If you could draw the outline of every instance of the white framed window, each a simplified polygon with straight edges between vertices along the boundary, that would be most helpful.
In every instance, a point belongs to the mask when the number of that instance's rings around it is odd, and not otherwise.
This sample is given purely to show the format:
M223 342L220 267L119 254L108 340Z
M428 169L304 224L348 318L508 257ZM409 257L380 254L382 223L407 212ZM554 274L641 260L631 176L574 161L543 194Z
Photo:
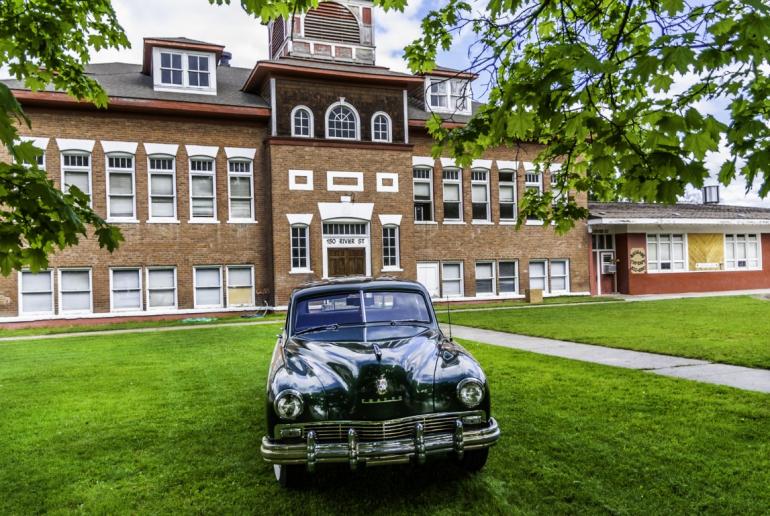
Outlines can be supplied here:
M108 220L117 221L127 221L132 222L136 220L135 177L134 159L133 155L115 154L106 155L107 171L107 206Z
M353 106L343 101L330 105L326 113L326 137L330 139L360 140L360 118L357 112Z
M565 259L555 259L550 261L550 293L567 293L570 291L569 268L569 261Z
M441 267L441 293L442 297L461 297L464 295L463 276L463 262L442 262Z
M62 183L62 191L67 192L71 186L77 187L82 192L91 196L92 171L91 164L91 153L75 151L67 151L61 153Z
M440 112L446 112L466 114L471 114L470 89L469 81L465 79L430 77L426 78L427 84L426 90L427 92L426 98L429 110Z
M399 269L400 265L399 238L399 227L395 225L387 225L382 228L383 263L383 270L389 270Z
M176 179L175 158L170 156L155 155L148 157L149 193L149 219L161 221L175 221L177 217L176 194Z
M185 90L190 93L209 94L216 94L216 74L215 57L213 53L202 53L154 47L153 52L153 66L154 88L159 91L172 91Z
M148 267L146 271L147 296L146 305L148 310L154 310L173 309L177 307L177 279L175 267Z
M532 290L538 289L548 293L548 264L547 260L534 260L529 262L529 288Z
M434 220L433 211L432 169L427 167L417 167L413 169L413 189L414 211L414 218L415 222L430 222Z
M190 178L190 192L191 198L190 211L190 219L193 221L216 221L216 183L215 160L207 157L196 157L189 160Z
M752 269L757 270L761 269L761 255L760 238L758 234L725 234L725 270L748 270Z
M681 272L686 271L686 237L682 234L647 234L647 254L648 270L651 272Z
M309 229L307 225L293 225L291 228L291 271L309 271Z
M296 106L291 113L291 132L292 136L297 137L312 138L314 135L314 120L312 110L305 106Z
M245 159L228 159L229 189L229 215L230 221L246 221L250 222L254 221L253 176L253 161Z
M255 306L254 272L253 266L227 266L227 302L228 306L232 307Z
M115 268L110 270L111 307L111 311L137 311L142 310L142 281L140 268Z
M195 308L219 308L223 307L222 270L221 266L205 266L201 267L194 267L194 304Z
M191 87L210 88L210 73L209 69L210 59L209 55L197 54L187 54L188 71L187 75L188 81L188 85Z
M80 269L59 269L59 313L88 313L92 312L92 276L91 269L87 268Z
M515 222L517 219L517 186L516 182L517 178L515 170L506 169L508 170L500 170L499 175L499 200L500 220L507 222Z
M443 181L442 185L443 193L443 199L444 221L463 221L462 186L462 173L461 169L445 169L442 171Z
M53 296L53 270L46 270L35 273L28 271L21 271L19 274L19 311L20 315L50 315L54 314Z
M513 295L518 294L518 261L514 260L502 260L498 262L498 290L501 295Z
M372 133L372 141L377 142L389 143L392 142L392 130L391 132L392 122L390 117L387 113L381 112L373 114L372 121L372 125L371 129Z
M474 170L471 172L472 204L472 219L475 221L490 221L489 190L489 171L485 170Z
M476 296L494 296L496 292L495 288L496 284L495 277L495 262L489 261L482 261L476 262L475 269Z

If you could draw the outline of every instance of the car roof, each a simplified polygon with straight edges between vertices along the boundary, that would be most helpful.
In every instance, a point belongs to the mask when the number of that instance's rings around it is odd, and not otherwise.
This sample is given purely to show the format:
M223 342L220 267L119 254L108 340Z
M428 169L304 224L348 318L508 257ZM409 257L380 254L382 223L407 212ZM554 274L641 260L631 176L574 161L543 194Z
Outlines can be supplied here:
M417 290L425 294L428 299L430 299L430 295L422 284L414 281L383 277L384 278L373 278L347 277L349 278L332 279L304 285L294 290L291 296L292 301L300 296L303 297L329 293L340 290L348 291L353 290L379 290L384 289L407 290Z

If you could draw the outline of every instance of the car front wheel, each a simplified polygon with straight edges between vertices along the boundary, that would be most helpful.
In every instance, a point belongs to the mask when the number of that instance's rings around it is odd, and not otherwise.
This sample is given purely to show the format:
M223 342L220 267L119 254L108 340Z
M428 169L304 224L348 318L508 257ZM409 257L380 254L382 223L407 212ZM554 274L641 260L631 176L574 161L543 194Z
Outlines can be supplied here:
M291 489L303 487L306 476L305 467L302 465L290 465L274 464L274 472L276 479L281 487Z
M463 457L459 462L461 467L467 471L472 472L478 472L484 467L487 461L489 452L488 447L483 449L465 451Z

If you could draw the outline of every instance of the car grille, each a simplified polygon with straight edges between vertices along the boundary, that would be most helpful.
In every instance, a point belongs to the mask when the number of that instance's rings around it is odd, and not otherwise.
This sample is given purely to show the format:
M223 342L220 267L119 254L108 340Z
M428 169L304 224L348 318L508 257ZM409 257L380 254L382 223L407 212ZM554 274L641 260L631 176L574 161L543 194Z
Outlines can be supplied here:
M355 429L359 442L367 442L411 438L415 436L416 426L419 422L423 424L425 435L440 433L450 433L454 431L456 420L468 415L477 415L477 413L464 413L460 414L441 414L382 421L365 421L307 423L302 425L302 438L306 437L308 432L315 431L317 442L334 442L347 441L349 428Z

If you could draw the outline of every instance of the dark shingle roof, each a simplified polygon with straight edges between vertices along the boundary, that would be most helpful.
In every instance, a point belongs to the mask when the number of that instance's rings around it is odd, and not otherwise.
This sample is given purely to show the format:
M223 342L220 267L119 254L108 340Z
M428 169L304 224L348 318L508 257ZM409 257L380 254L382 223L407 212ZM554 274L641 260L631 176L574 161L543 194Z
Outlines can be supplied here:
M706 219L765 220L770 220L770 208L722 205L688 204L659 204L618 202L616 203L589 203L590 219L599 219Z
M142 73L142 66L137 64L115 63L101 63L87 66L87 74L97 80L110 97L158 100L165 100L234 106L253 107L269 107L263 98L257 95L240 91L251 70L246 68L222 67L217 67L217 95L212 95L178 92L163 92L154 90L152 78ZM12 80L2 80L10 88L24 90L28 89L20 81ZM55 91L51 88L46 91Z
M414 77L414 75L408 73L393 71L386 67L367 65L362 65L351 63L343 63L310 59L305 59L294 57L282 57L278 59L268 60L261 60L257 63L288 65L303 68L331 70L371 75L381 75L408 78Z
M189 38L185 37L149 37L145 39L157 41L163 41L173 43L193 44L200 45L217 46L221 46L221 45L209 42L202 41Z

